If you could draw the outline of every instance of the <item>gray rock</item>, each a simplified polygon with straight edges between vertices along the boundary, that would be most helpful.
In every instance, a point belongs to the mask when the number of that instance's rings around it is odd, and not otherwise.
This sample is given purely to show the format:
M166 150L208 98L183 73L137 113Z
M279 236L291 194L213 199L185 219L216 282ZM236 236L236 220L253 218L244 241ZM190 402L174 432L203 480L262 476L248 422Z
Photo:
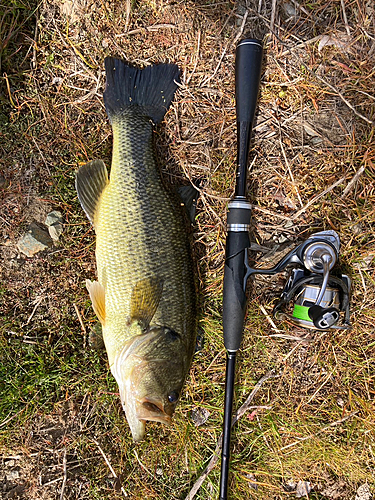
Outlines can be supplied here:
M284 490L287 492L291 492L296 490L297 484L297 483L292 480L289 480L289 481L285 483L282 485Z
M57 241L63 232L63 224L62 224L59 222L55 222L55 223L47 227L50 235L53 240Z
M48 228L49 233L52 239L56 241L58 240L61 235L63 231L63 216L61 212L55 210L49 213L46 218L45 223Z
M249 487L255 490L258 490L258 486L255 475L250 473L245 475L248 479L249 481Z
M18 479L19 479L20 476L19 471L15 470L12 470L6 473L6 477L7 481L14 481Z
M368 484L362 484L358 489L355 498L355 500L370 500L374 497L372 495Z
M299 498L305 497L308 498L308 496L311 491L311 483L307 481L300 481L297 483L296 492L296 497Z
M57 223L58 223L62 224L63 220L63 216L61 212L57 211L53 211L49 213L46 218L45 223L46 226L51 226Z
M53 243L51 238L47 231L43 229L33 222L29 227L28 231L21 237L17 244L18 250L27 256L30 257L34 256L37 253L51 247Z
M194 423L196 427L203 425L208 419L210 415L210 413L207 409L203 408L196 408L192 410L192 412L191 416Z

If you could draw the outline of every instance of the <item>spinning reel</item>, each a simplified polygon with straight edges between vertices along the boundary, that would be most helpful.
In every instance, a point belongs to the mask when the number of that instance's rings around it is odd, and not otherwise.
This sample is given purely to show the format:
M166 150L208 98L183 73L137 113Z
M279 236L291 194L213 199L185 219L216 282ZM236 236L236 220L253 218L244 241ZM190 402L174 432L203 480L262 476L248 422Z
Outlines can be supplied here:
M351 281L347 275L337 275L331 273L338 259L340 244L339 237L334 230L315 233L285 256L272 269L248 269L247 277L255 274L274 275L283 271L289 266L294 266L289 277L279 300L274 307L273 314L276 319L288 320L301 327L322 330L347 329L351 327L350 320L349 301Z

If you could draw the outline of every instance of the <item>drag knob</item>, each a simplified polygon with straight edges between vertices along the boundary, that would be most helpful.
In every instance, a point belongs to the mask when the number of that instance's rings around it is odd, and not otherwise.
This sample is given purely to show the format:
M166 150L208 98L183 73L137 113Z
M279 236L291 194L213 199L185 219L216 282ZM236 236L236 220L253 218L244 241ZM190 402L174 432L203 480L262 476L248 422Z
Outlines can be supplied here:
M313 322L315 327L319 329L324 329L322 330L328 329L335 325L339 319L340 315L338 310L334 307L324 308L318 305L313 305L315 306L310 307L308 311L309 316Z

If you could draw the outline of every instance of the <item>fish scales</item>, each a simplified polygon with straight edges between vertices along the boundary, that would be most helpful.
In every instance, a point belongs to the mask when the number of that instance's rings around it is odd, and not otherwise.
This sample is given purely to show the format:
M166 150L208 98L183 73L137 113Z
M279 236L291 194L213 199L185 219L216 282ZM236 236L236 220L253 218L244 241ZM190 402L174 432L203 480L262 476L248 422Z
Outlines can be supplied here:
M173 198L163 184L153 154L152 133L152 123L141 116L132 113L128 117L112 122L114 138L113 153L110 181L101 198L96 224L96 248L97 266L99 282L106 288L106 321L116 324L116 332L111 332L109 339L104 336L110 358L114 355L118 343L124 340L123 326L130 313L132 291L136 282L148 277L157 276L163 280L163 294L153 320L155 323L167 326L183 335L190 349L194 348L194 340L189 329L194 322L194 307L195 297L192 266L186 234L187 228L177 199Z
M179 71L175 65L157 65L138 70L117 59L107 57L105 61L107 81L104 97L107 112L113 128L113 150L110 180L104 162L95 160L81 167L76 176L76 187L81 204L94 226L96 235L96 254L98 281L86 281L94 309L102 325L103 336L111 370L119 386L121 401L135 441L142 439L145 431L145 421L150 420L169 424L190 365L195 345L196 329L196 290L187 227L181 205L176 196L164 185L154 157L153 138L153 125L161 121L174 96Z

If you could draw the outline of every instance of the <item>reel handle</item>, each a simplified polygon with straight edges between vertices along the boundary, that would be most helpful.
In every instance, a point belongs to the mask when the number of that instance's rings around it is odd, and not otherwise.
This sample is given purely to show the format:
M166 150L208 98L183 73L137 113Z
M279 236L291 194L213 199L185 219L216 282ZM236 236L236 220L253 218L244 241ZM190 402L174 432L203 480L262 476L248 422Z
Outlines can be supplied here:
M340 317L339 311L334 307L324 308L316 304L308 309L308 315L313 322L315 327L320 330L328 329L335 325L338 321Z

